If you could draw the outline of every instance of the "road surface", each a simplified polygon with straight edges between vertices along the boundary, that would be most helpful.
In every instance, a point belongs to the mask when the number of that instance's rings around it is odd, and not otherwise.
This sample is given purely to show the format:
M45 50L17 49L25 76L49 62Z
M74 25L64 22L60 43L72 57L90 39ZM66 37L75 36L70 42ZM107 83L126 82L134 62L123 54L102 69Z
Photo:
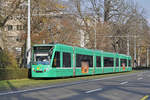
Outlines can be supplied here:
M98 79L89 80L85 81L80 81L72 83L67 83L54 85L37 88L30 89L24 90L19 90L8 92L0 92L0 100L150 100L150 96L149 98L150 92L150 71L146 71L144 72L132 73L132 74L116 76L109 77Z

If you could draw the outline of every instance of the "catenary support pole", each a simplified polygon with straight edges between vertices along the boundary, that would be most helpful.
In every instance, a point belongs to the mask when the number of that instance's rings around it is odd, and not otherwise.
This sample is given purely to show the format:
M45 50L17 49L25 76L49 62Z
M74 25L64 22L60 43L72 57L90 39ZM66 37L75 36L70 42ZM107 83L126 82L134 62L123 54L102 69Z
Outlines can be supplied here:
M149 65L149 46L147 49L147 68Z
M27 67L30 68L31 54L31 34L30 31L31 33L30 28L31 30L30 24L31 26L30 21L30 16L31 18L30 11L30 0L28 0L28 26L27 37L27 41L26 45L27 45L26 51L27 55Z
M129 40L129 36L128 34L127 41L127 55L130 55L130 47Z
M136 62L137 64L136 57L136 34L134 37L134 67L136 67Z
M95 34L95 49L97 49L97 40L96 42L97 38L97 31L96 30L97 24L95 20L94 30Z
M141 58L140 54L141 52L141 47L139 45L138 52L138 66L142 65L141 64L140 62Z

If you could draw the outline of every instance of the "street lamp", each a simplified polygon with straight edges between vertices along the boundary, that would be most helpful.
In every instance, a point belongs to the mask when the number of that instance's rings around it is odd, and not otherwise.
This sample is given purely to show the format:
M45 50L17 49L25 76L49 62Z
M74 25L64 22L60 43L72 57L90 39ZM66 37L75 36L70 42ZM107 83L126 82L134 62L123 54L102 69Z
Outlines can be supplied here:
M28 25L27 38L27 44L26 42L27 46L26 50L27 56L27 67L30 68L31 56L31 30L30 32L31 27L30 18L31 18L30 11L30 0L28 0Z

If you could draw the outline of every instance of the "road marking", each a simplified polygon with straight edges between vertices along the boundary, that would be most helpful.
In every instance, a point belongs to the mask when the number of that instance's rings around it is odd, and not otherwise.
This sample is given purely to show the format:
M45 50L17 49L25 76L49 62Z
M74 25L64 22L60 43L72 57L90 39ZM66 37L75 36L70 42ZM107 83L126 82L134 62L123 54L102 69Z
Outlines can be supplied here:
M139 100L144 100L148 99L149 95L147 95L142 98Z
M138 73L134 73L134 74L123 75L110 77L103 78L99 79L94 79L90 81L96 81L109 79L118 78L128 76L136 75Z
M136 75L139 76L143 76L143 74L138 74L140 75Z
M147 76L150 77L150 75Z
M136 80L139 80L144 79L141 77Z
M127 81L120 83L122 85L127 84L129 82Z
M0 93L0 96L7 95L15 94L20 93L29 92L37 90L40 90L53 88L67 86L79 84L84 83L92 82L102 80L104 80L116 78L128 76L136 75L139 73L132 73L134 74L123 75L117 76L109 77L98 79L94 79L85 81L81 81L72 83L67 83L55 85L48 86L46 87L36 88L24 90L12 91L10 92ZM147 73L148 71L144 72L140 72L143 73Z
M88 94L89 93L90 93L103 90L102 88L98 88L98 89L91 90L84 92Z

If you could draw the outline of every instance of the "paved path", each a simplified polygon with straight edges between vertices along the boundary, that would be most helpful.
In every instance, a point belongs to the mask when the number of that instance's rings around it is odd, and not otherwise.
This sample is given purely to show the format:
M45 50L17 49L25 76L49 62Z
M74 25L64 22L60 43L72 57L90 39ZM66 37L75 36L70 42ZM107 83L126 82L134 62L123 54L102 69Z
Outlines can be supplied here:
M108 77L106 78L96 79L85 81L80 81L78 82L61 84L48 86L44 87L36 88L25 90L8 92L4 93L0 93L0 100L150 100L150 96L149 98L150 92L150 71L146 71L144 72L132 73L132 74L117 76Z

